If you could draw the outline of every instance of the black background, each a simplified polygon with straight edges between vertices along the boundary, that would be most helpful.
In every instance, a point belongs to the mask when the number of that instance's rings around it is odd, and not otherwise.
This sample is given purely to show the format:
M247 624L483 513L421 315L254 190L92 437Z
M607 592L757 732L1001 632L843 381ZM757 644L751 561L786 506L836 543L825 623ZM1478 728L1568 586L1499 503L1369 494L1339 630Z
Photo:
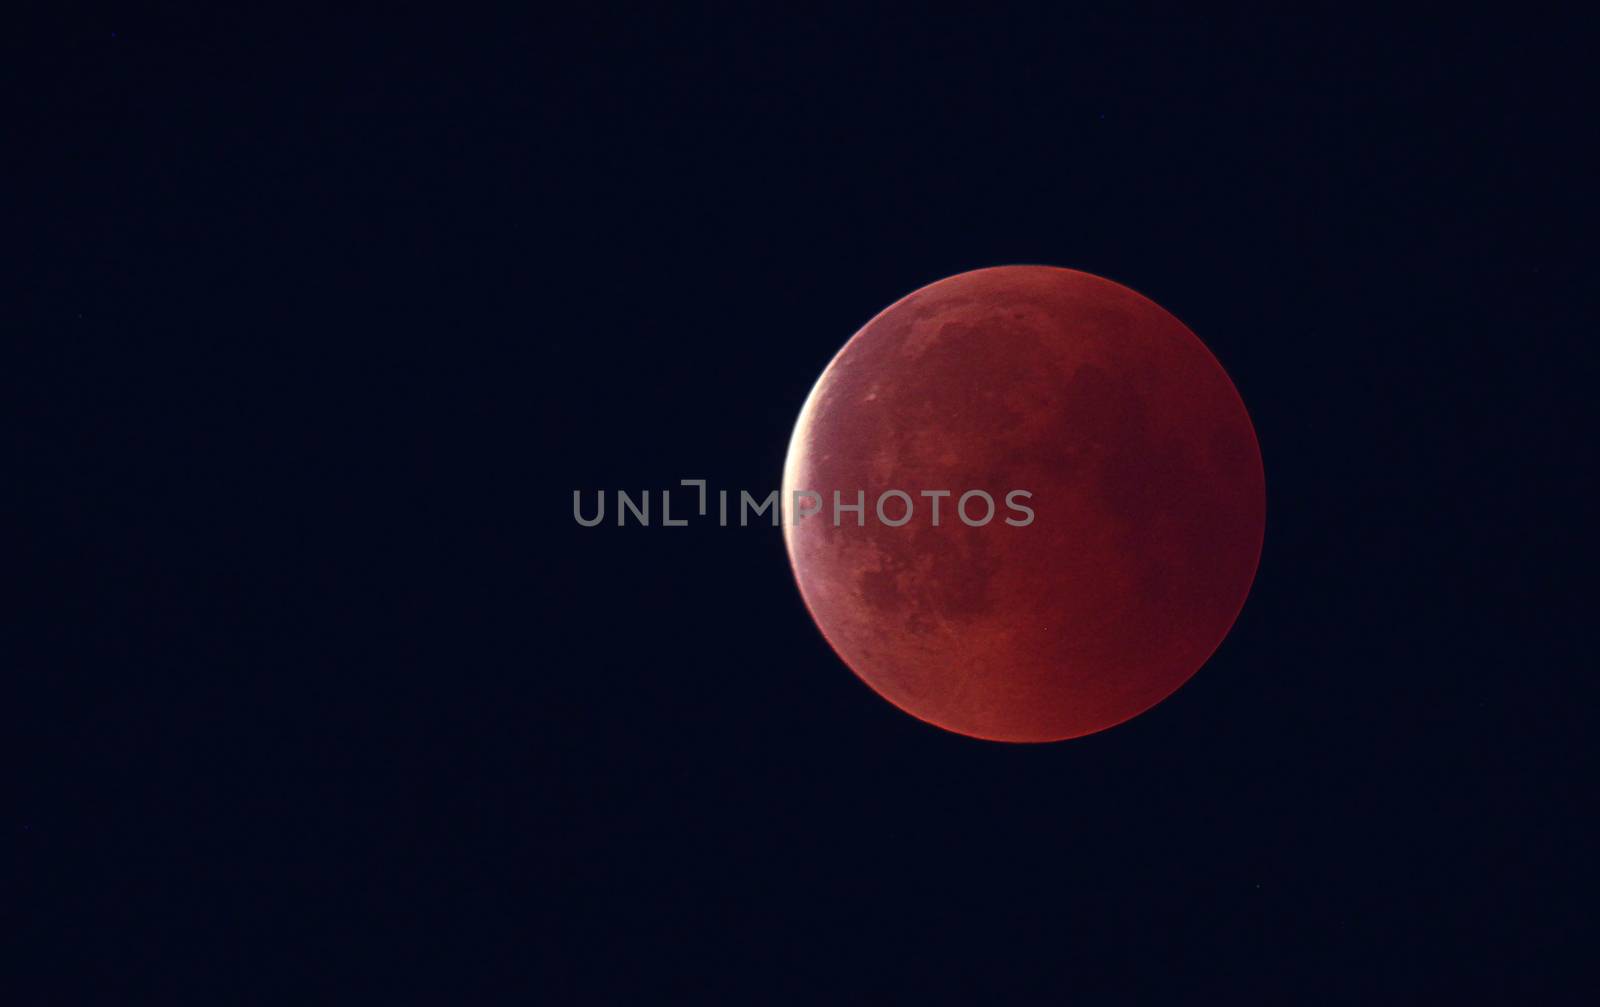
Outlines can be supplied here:
M1588 122L1577 31L1538 20L1372 19L970 11L963 16L688 13L493 18L441 8L371 17L27 12L8 63L18 200L6 310L5 667L17 789L4 808L14 867L5 913L32 967L9 1002L355 1002L498 1003L836 994L981 1002L1229 991L1243 1001L1419 1002L1448 993L1576 992L1588 903L1578 824L1591 787L1583 744L1587 577L1577 559L1579 378L1591 362L1581 170L1572 151ZM831 653L802 608L775 528L578 528L573 489L776 488L791 426L811 382L855 328L909 290L960 270L1020 261L1082 268L1134 286L1188 322L1226 366L1253 414L1266 465L1270 517L1261 568L1243 616L1211 664L1165 704L1100 736L1049 746L1000 746L937 731L876 699Z

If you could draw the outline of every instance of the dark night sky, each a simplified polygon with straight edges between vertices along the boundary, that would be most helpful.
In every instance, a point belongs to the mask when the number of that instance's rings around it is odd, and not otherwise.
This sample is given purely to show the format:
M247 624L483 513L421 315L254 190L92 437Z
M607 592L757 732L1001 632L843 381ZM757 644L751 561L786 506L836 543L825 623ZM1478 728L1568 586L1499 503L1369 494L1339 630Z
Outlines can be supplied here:
M1592 795L1586 714L1589 574L1578 556L1580 375L1592 372L1587 177L1570 149L1591 124L1574 27L1543 22L1004 14L776 19L754 14L488 18L440 7L427 13L264 23L256 14L29 14L12 31L25 53L6 62L17 212L4 315L3 649L15 788L5 802L6 915L45 984L7 1002L588 1002L614 993L760 1003L785 992L990 1002L1229 991L1242 1002L1399 1002L1582 987L1575 966L1592 910L1579 810ZM1266 549L1249 604L1216 658L1168 702L1111 732L1049 747L990 745L927 727L878 700L838 662L806 616L774 528L577 528L569 513L573 488L774 488L799 404L829 357L872 314L915 287L965 269L1019 261L1071 266L1133 285L1185 320L1227 367L1255 419L1269 483Z

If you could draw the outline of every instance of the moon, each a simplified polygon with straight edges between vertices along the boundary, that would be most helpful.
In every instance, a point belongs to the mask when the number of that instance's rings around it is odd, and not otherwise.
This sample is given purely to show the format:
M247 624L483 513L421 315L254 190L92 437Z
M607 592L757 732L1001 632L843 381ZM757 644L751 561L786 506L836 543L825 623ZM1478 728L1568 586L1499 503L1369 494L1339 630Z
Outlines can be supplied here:
M823 635L845 664L881 697L917 718L962 735L1005 742L1048 742L1093 734L1137 716L1175 692L1216 652L1241 610L1258 566L1265 525L1265 484L1259 445L1244 404L1219 362L1183 323L1142 294L1080 270L1009 265L958 274L911 293L870 320L831 360L805 402L791 439L783 473L784 537L801 596ZM990 521L981 496L958 502L977 489L995 502Z

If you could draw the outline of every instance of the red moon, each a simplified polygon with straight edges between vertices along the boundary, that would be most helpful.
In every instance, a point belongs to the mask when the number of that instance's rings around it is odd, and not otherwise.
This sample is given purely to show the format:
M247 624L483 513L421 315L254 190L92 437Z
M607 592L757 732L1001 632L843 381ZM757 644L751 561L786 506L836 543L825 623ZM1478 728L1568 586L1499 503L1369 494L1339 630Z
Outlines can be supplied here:
M1093 734L1156 706L1189 679L1220 645L1243 606L1258 564L1266 519L1264 479L1257 439L1243 402L1219 362L1182 322L1137 292L1089 273L1051 267L1015 266L965 272L921 288L883 311L850 339L821 375L797 419L784 470L785 540L802 597L828 643L866 684L905 712L952 732L1003 742L1046 742ZM959 515L958 499L973 489L987 492L995 504L991 521L979 496ZM802 518L811 498L794 507L798 491L817 492L822 508ZM1005 502L1014 489L1032 494L1012 499L1033 512L1032 522ZM892 488L910 498L912 519L897 527L908 501L881 495ZM865 500L864 513L833 510L835 490L845 506Z

